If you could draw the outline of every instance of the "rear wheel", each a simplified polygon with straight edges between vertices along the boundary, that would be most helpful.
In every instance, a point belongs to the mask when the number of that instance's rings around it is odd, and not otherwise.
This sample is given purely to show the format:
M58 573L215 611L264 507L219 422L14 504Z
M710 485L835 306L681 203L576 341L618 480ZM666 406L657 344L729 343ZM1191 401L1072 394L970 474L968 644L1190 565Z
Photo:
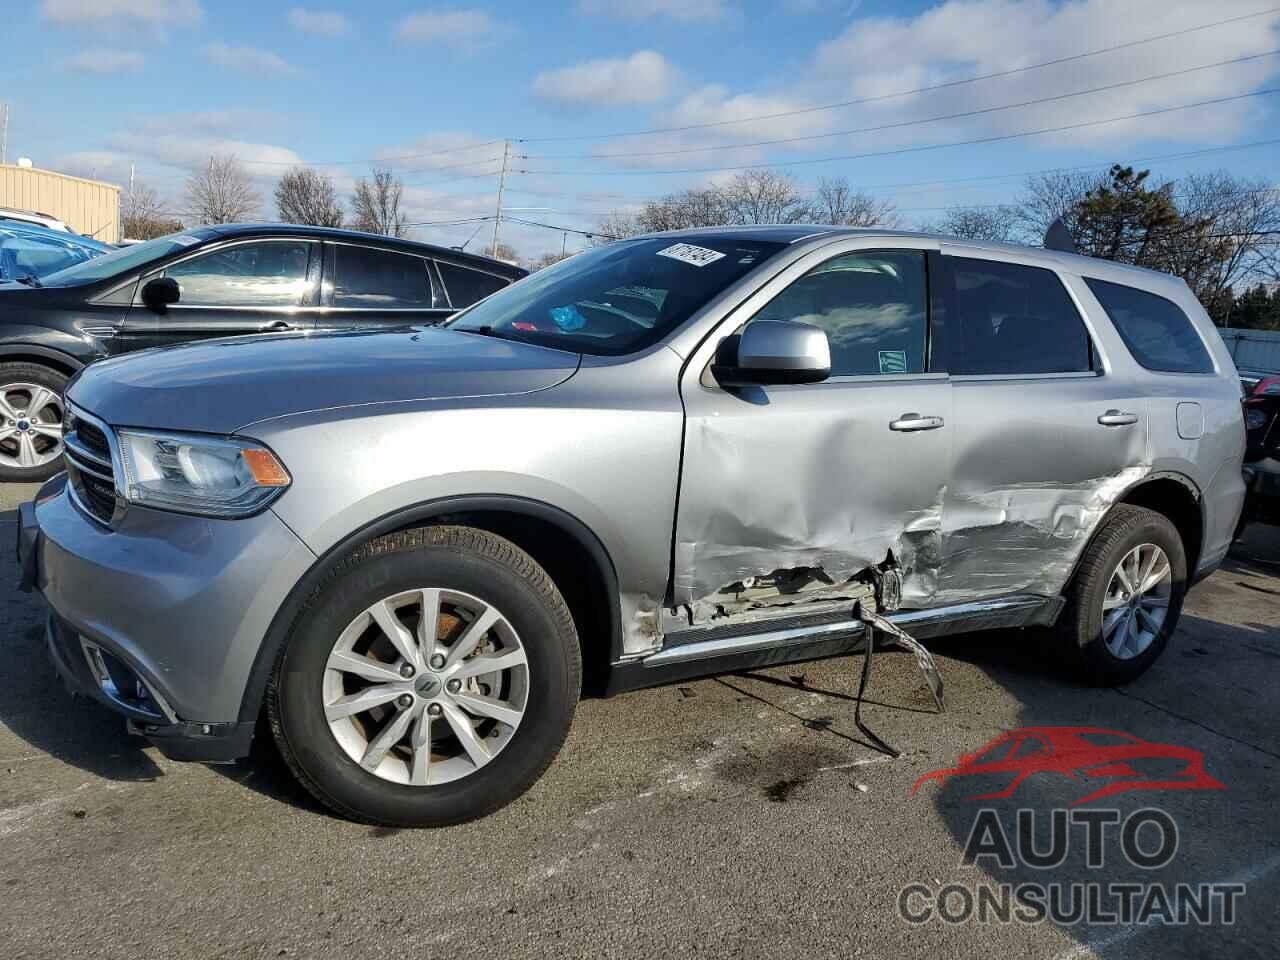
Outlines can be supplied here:
M62 395L68 379L62 374L49 368L26 362L0 363L0 481L17 482L34 482L49 478L61 469L64 410Z
M1088 548L1067 595L1067 604L1057 626L1065 647L1087 682L1099 685L1114 685L1135 679L1159 657L1176 627L1186 590L1186 558L1181 536L1167 517L1149 509L1122 504L1114 509Z
M295 623L268 690L268 714L279 749L296 776L318 799L346 817L392 826L440 826L480 817L514 800L540 776L563 744L576 704L580 681L580 654L571 616L551 579L524 551L498 536L472 528L443 526L409 531L373 540L335 567Z

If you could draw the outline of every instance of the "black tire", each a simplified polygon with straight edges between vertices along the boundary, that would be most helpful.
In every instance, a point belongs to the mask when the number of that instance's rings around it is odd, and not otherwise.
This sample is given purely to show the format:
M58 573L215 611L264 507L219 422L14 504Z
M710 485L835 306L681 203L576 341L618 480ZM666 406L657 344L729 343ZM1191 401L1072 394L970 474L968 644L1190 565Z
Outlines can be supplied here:
M1057 629L1064 652L1082 680L1090 685L1113 686L1131 681L1147 670L1162 653L1177 625L1187 587L1186 554L1180 534L1167 517L1150 509L1123 504L1114 508L1088 546L1073 580L1065 594L1067 602L1058 621ZM1102 605L1111 577L1122 559L1137 545L1152 543L1163 549L1169 561L1172 583L1168 609L1162 628L1146 650L1132 659L1121 659L1109 650L1102 637Z
M10 385L22 383L35 384L52 390L62 397L68 378L57 370L30 362L0 362L0 392ZM46 464L36 467L11 466L0 461L0 482L38 482L50 478L63 469L61 456ZM0 441L0 452L10 455L16 455L16 448L10 449L11 441ZM0 426L8 427L7 421L0 420Z
M539 778L561 749L574 713L581 684L581 655L572 617L558 589L540 566L514 543L486 531L460 526L433 526L395 533L369 542L335 565L298 614L268 686L266 703L268 719L281 755L297 779L318 800L342 816L367 823L397 827L434 827L460 823L487 815L517 798ZM524 715L509 744L488 763L458 780L432 786L413 786L390 782L362 769L340 747L326 723L321 695L321 680L330 649L342 630L365 608L390 594L431 585L463 591L499 607L519 634L529 660L529 688Z

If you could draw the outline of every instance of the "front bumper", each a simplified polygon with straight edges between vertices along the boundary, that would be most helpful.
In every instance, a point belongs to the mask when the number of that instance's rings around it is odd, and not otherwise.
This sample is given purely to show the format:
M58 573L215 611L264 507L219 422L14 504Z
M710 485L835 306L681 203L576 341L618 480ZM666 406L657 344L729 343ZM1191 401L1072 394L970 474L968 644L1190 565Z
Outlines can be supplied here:
M53 662L72 689L90 695L127 719L132 730L149 738L174 759L231 760L248 752L258 705L245 704L245 692L261 643L276 612L315 557L270 510L245 520L214 520L132 507L112 530L86 515L69 497L62 476L43 486L34 504L20 511L18 541L21 575L43 593L51 611L46 636Z
M1245 513L1249 520L1263 523L1280 525L1280 461L1275 458L1265 458L1245 465L1244 476L1247 489Z

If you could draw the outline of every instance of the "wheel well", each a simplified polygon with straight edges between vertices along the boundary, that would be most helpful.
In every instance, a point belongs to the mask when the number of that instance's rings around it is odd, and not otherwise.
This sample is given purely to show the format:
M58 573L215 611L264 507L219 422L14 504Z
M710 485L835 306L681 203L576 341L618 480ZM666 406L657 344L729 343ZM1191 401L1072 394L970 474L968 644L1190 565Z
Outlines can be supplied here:
M1119 502L1147 508L1163 514L1171 521L1181 536L1187 559L1188 577L1193 576L1198 563L1203 537L1203 522L1200 505L1192 490L1183 482L1170 478L1157 478L1143 483L1129 491Z
M612 588L596 559L579 540L556 523L538 516L500 510L470 510L433 516L425 525L458 524L485 530L512 541L544 568L563 596L573 617L582 655L584 693L598 694L604 691L610 662L616 606L616 588ZM424 522L420 520L403 525L402 529L423 526Z
M19 353L0 354L0 363L26 363L49 368L69 377L75 374L79 368L74 362L61 360L48 355L39 355Z

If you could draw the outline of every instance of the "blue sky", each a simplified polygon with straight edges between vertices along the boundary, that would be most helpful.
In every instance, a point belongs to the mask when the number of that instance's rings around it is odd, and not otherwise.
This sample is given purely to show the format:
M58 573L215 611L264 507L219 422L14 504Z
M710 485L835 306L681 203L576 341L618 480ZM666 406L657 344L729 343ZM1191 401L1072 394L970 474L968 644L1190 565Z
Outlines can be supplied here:
M0 69L0 95L10 104L9 160L28 155L37 165L124 183L130 167L180 213L185 177L212 153L235 153L254 174L269 218L271 184L292 162L312 162L332 175L342 193L373 165L390 166L403 177L410 220L434 222L493 214L501 139L513 139L508 214L588 230L610 209L730 175L733 167L767 163L792 172L806 190L822 176L839 176L897 203L907 224L935 217L948 205L997 203L1015 196L1025 171L1190 154L1144 164L1163 176L1222 167L1250 177L1271 178L1277 146L1241 147L1273 137L1276 96L1257 93L1280 84L1280 11L1268 12L1265 0L1074 0L949 0L931 3L878 0L605 0L458 4L318 2L304 6L206 0L41 0L8 5L6 55ZM512 224L503 235L527 256L560 246L560 233ZM452 244L468 239L476 224L415 227L421 239ZM1065 126L1075 128L1027 138L1024 132ZM920 150L971 139L989 142Z

